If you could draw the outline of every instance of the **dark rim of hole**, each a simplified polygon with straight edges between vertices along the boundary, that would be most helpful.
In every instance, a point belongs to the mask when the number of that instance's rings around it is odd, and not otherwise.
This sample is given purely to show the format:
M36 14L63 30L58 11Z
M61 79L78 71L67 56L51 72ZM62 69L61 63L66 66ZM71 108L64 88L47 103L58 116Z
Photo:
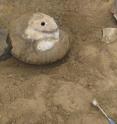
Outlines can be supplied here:
M45 26L46 23L45 22L41 22L41 26Z

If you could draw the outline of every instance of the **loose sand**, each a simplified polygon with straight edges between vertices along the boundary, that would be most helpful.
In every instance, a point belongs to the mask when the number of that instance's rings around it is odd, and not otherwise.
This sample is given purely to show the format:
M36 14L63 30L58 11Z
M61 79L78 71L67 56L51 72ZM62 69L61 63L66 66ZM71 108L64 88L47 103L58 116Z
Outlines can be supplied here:
M40 11L53 16L56 20L61 29L63 29L69 33L71 42L71 50L67 56L62 60L58 62L48 65L42 66L28 65L21 62L12 57L6 61L0 62L0 124L107 124L107 122L103 116L94 108L90 104L91 100L95 97L99 100L100 103L109 115L110 114L117 122L117 57L116 42L111 44L107 45L101 42L102 32L103 27L117 27L117 23L112 16L111 12L112 4L113 0L0 0L0 24L1 26L9 28L9 25L12 20L27 12L33 12Z

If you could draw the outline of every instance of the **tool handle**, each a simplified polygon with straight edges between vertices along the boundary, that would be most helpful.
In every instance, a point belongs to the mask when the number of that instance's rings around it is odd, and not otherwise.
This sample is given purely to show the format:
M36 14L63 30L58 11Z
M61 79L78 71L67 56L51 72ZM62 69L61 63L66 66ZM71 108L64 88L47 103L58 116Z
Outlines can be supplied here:
M109 124L117 124L113 121L115 120L112 120L110 117L109 120Z

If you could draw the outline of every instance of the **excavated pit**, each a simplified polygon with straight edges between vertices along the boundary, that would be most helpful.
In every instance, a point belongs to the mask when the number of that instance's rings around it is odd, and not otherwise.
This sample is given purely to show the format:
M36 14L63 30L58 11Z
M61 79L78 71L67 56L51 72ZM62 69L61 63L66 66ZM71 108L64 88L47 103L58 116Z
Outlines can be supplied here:
M23 14L29 12L35 12L39 11L47 14L55 18L59 27L69 33L71 44L71 49L69 53L65 58L58 62L54 63L50 65L38 66L25 64L17 60L13 57L5 61L0 62L0 124L103 124L107 124L106 119L94 108L90 104L92 99L96 97L102 106L111 117L117 121L117 53L117 42L107 44L101 41L102 37L102 29L105 28L117 27L117 22L113 17L111 12L113 0L0 0L0 26L4 27L9 29L9 25L13 20L17 18Z

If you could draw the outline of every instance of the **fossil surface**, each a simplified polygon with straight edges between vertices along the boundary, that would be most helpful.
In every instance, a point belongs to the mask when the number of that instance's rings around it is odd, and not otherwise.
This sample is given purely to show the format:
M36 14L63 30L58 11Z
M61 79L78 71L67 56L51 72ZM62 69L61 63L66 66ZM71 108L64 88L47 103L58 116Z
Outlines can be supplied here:
M51 17L45 14L41 13L37 12L39 13L28 13L24 15L23 15L11 23L10 32L10 37L12 48L11 52L13 56L24 62L31 64L46 64L54 62L61 59L65 56L68 51L70 47L70 43L69 41L68 34L63 31L59 29L54 19Z

